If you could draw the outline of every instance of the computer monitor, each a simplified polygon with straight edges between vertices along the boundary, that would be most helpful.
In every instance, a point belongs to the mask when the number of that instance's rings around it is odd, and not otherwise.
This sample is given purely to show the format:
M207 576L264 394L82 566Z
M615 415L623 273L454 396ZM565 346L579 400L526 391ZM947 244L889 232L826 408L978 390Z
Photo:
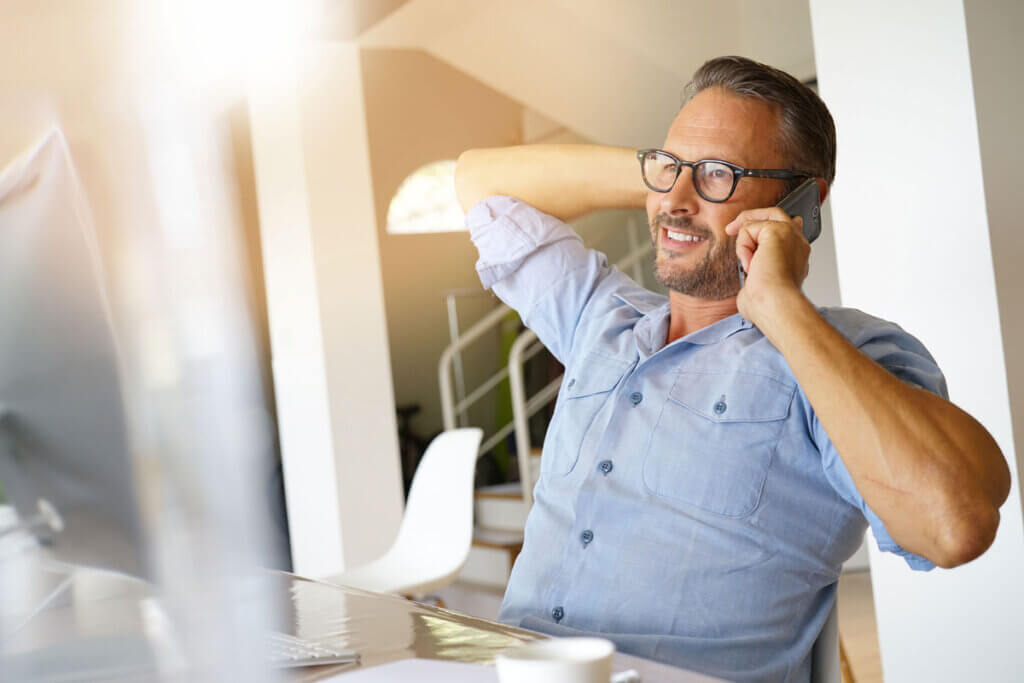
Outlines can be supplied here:
M146 575L145 556L125 415L118 350L102 277L100 256L88 209L64 136L56 128L0 172L0 478L5 496L14 504L21 520L61 560Z

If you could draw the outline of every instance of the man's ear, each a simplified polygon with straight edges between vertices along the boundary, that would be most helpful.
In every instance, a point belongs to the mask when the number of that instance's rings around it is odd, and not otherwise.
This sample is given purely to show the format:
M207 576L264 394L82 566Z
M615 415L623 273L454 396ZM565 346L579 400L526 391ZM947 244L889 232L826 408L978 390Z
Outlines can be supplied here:
M819 190L819 204L824 203L827 197L830 188L828 183L822 178L816 178Z

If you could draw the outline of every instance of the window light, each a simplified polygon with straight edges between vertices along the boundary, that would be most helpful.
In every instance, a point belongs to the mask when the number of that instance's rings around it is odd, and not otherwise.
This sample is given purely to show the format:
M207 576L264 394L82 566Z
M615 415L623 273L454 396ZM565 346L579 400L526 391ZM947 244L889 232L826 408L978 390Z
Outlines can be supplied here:
M404 180L390 203L386 229L389 234L415 234L464 231L464 216L455 194L454 174L456 163L453 159L429 163L415 171Z

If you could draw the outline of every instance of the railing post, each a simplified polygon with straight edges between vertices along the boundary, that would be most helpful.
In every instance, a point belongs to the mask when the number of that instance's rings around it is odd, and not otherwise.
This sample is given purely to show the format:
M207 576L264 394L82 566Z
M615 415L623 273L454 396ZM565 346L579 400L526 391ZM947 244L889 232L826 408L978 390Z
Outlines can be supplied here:
M446 348L439 361L439 385L441 401L443 428L446 432L456 428L455 413L455 403L452 392L450 368L455 346L454 344Z
M525 387L523 377L523 353L527 346L538 338L531 330L527 330L516 339L510 350L508 364L516 449L524 504L528 510L532 505L532 474L530 466L530 455L529 416L527 412Z
M501 320L511 309L503 303L487 314L460 336L457 342L449 345L442 354L438 365L440 397L441 398L444 429L448 430L456 428L456 411L451 380L451 368L455 355L501 321Z
M448 314L449 332L452 344L458 344L460 338L456 297L455 291L446 294L446 305ZM464 401L466 393L461 349L454 354L453 359L455 378L456 399L460 403ZM461 427L467 426L466 414L457 412L456 419Z

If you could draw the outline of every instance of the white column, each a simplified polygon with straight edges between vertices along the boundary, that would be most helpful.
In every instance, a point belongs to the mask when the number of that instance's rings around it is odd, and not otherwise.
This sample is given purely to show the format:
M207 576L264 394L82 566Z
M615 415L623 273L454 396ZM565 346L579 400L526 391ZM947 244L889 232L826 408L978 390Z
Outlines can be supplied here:
M869 0L857 3L810 0L820 91L836 120L838 135L838 173L831 199L842 302L895 321L924 341L946 374L952 400L980 420L994 436L1010 462L1014 483L995 543L983 557L958 569L915 574L899 558L872 550L871 563L884 674L889 681L1020 681L1020 649L1024 616L1024 531L1010 398L1024 394L1020 341L1024 341L1024 309L1013 295L1024 282L1024 271L1014 262L1022 256L1019 211L1012 206L1020 179L1021 140L1019 128L1024 112L1019 83L1024 57L1017 44L1023 28L1021 5L1010 0L968 5L969 23L961 0L924 2Z
M341 43L314 48L306 57L296 84L251 93L252 131L276 393L294 567L297 573L324 577L383 555L395 537L402 513L402 494L390 367L358 52L356 47Z

